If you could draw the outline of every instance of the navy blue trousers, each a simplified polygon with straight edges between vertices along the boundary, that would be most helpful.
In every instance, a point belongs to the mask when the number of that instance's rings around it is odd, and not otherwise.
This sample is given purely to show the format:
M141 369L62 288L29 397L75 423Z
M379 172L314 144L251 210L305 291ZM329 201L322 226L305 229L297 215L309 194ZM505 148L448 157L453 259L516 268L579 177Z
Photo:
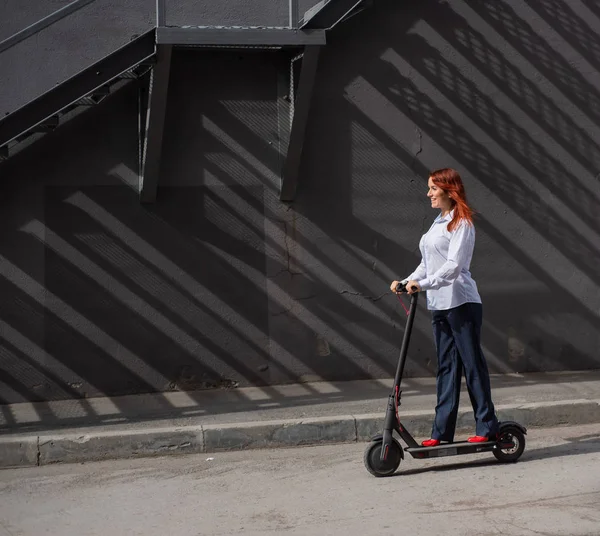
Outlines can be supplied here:
M453 441L457 417L463 369L476 423L476 436L494 436L498 431L498 424L492 399L488 367L480 343L480 338L482 319L482 305L477 303L467 303L452 309L432 312L432 322L438 360L437 385L437 403L431 438L445 441Z

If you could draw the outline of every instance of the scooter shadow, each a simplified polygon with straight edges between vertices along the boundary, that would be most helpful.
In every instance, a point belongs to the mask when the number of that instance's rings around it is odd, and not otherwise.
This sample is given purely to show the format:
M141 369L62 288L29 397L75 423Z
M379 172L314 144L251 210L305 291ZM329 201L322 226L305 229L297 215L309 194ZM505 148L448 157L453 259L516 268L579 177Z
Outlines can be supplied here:
M562 439L567 443L536 449L526 449L518 463L524 463L530 461L546 460L550 458L581 455L600 452L600 434L591 434L581 436ZM491 459L477 460L470 460L462 462L443 464L404 470L401 469L392 476L408 476L421 474L431 472L438 472L451 471L463 469L471 469L477 467L483 467L501 464L502 463L492 457ZM404 460L401 464L408 463Z
M482 460L472 460L463 462L459 462L440 465L434 465L412 469L403 470L401 469L392 475L393 477L409 476L432 472L441 472L458 470L463 469L471 469L475 467L482 467L499 464L499 462L494 458L490 459ZM407 463L405 460L402 464Z
M527 451L523 454L523 458L531 461L549 459L549 458L588 454L593 453L600 452L600 434L590 434L581 436L568 438L563 438L568 443Z

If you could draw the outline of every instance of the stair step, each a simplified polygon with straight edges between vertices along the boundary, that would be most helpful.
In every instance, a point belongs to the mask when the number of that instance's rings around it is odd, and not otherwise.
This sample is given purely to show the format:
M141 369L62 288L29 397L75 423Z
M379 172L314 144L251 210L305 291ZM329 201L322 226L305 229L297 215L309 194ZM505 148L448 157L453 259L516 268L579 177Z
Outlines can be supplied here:
M88 95L88 96L95 97L99 97L106 96L110 94L110 87L109 85L105 85L98 88Z
M134 79L138 78L138 76L135 71L136 70L130 70L132 71L127 71L121 74L119 78L122 79Z
M35 133L41 132L45 133L53 130L59 126L59 115L55 115L50 117L38 125L37 125L30 130L30 132Z

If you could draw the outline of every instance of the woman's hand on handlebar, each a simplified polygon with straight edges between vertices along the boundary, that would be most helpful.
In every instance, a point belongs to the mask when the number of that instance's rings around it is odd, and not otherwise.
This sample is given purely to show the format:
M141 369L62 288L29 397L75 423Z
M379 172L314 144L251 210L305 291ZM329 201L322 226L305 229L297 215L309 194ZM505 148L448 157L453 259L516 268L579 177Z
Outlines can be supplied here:
M413 294L421 291L420 287L417 281L413 280L408 281L404 287L401 281L396 281L396 280L391 283L390 288L392 292L399 293L404 293ZM400 291L397 290L398 285L402 285L402 290Z
M413 280L411 280L406 283L406 290L409 295L422 291L417 281Z
M401 281L396 281L396 280L392 282L390 286L390 290L395 293L403 293L403 291L399 292L397 290L398 285L401 285Z

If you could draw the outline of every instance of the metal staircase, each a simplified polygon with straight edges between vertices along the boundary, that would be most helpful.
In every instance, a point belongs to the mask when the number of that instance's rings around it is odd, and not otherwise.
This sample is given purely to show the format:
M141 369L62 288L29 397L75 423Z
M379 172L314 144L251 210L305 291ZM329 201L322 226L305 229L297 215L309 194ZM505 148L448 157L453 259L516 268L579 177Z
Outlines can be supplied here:
M299 24L299 28L305 30L321 28L332 29L338 24L357 14L372 5L373 0L322 0L305 13Z
M62 124L83 111L102 102L105 98L125 85L148 75L149 84L145 110L140 110L140 199L144 202L153 202L156 197L171 56L173 46L212 47L253 47L292 51L288 61L290 68L289 87L284 91L285 97L293 96L290 106L290 123L284 136L287 142L282 173L281 200L294 199L307 117L318 63L319 50L325 43L325 32L364 9L373 0L323 0L308 11L299 22L297 12L298 0L289 0L290 14L289 25L275 28L253 27L168 27L165 20L167 0L156 0L156 27L140 36L0 119L0 164L33 142L56 129ZM0 54L31 37L96 0L76 0L6 39L0 42ZM294 62L301 67L296 86L294 82Z
M45 134L53 131L63 123L91 106L97 105L109 95L131 81L144 75L152 68L155 52L155 29L143 35L45 93L0 120L0 159L6 159Z

